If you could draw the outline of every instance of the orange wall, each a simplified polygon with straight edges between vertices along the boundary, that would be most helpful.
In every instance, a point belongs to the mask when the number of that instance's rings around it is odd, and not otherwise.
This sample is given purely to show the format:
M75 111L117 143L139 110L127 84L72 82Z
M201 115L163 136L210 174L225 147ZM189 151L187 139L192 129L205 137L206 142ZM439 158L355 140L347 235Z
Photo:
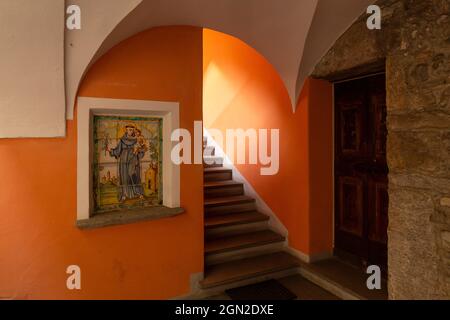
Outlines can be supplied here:
M204 61L203 65L204 77L204 120L206 128L217 128L224 132L228 128L232 129L267 128L280 129L280 169L278 174L273 176L261 176L259 165L236 165L238 169L288 229L290 245L303 253L312 255L332 251L332 133L331 118L332 92L330 84L322 81L310 79L306 82L298 102L297 111L293 113L287 92L280 78L272 66L257 52L236 38L209 30L204 30Z
M308 151L309 155L309 165L310 179L309 183L310 197L310 253L317 254L331 252L333 243L333 231L334 227L333 220L333 147L334 149L333 139L332 87L330 83L309 78L309 147Z
M46 298L134 299L169 298L189 292L189 275L203 271L203 218L202 165L181 166L181 205L187 210L183 215L173 218L87 231L81 231L75 227L76 213L76 121L69 121L67 137L63 139L24 139L0 140L0 175L2 179L0 187L0 298ZM111 50L92 67L82 83L79 95L112 98L180 101L180 126L193 131L193 121L202 119L202 29L186 27L166 27L153 29L139 34L127 40ZM82 275L82 291L70 291L66 289L66 267L72 264L80 265Z

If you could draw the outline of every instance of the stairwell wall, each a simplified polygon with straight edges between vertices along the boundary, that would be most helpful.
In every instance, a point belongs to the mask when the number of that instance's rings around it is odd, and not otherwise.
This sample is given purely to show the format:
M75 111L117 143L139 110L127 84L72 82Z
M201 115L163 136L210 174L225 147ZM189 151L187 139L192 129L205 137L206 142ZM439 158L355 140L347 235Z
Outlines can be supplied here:
M53 139L18 139L0 140L0 263L0 299L166 299L190 293L190 276L203 271L203 165L181 165L181 206L187 211L177 217L86 231L76 228L76 178L77 120L68 122L67 138ZM165 27L152 29L136 35L113 48L92 67L82 83L79 95L105 98L174 101L180 102L180 125L193 133L193 123L202 119L202 29L190 27ZM66 286L66 268L74 264L81 268L81 290L68 290Z
M329 83L321 80L308 79L299 98L297 111L293 113L287 91L272 65L256 51L238 39L215 31L204 29L204 54L203 69L204 75L203 98L204 127L219 129L225 134L225 129L280 129L280 168L278 174L271 176L260 176L260 165L236 165L236 168L287 228L290 247L311 258L332 253L333 225L333 196L332 163L333 159L332 110L332 88Z

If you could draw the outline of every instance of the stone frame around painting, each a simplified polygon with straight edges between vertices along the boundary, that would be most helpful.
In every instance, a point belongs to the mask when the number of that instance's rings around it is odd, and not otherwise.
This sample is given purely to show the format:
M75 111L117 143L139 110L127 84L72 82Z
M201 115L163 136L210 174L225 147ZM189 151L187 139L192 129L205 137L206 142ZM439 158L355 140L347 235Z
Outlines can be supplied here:
M86 97L78 97L77 109L78 139L77 162L77 226L81 228L93 228L167 217L176 215L184 212L180 207L180 168L170 160L171 151L175 143L171 141L171 132L179 127L179 102L166 102L139 100L110 99ZM137 209L121 210L96 215L94 210L93 187L93 171L94 149L93 143L94 127L94 116L150 117L162 119L162 185L163 201L162 206L146 207Z

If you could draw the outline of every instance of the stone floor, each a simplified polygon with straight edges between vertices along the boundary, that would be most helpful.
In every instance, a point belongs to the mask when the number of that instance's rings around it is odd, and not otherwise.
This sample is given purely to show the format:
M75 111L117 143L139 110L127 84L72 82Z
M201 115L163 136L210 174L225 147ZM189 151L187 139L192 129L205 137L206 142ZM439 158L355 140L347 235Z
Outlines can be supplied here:
M306 279L299 275L294 275L277 280L284 286L292 292L297 295L297 300L340 300L339 298Z
M322 279L339 287L343 288L344 291L351 292L362 299L373 300L385 300L388 298L387 287L387 281L382 279L382 290L369 290L366 285L368 275L362 270L346 262L344 262L336 258L330 259L311 264L302 263L302 267L318 276ZM340 298L310 281L300 275L294 275L278 279L278 281L297 296L299 300L340 300ZM220 295L207 298L210 300L231 300L225 293Z
M321 277L333 282L344 288L353 292L365 299L370 300L384 300L388 299L387 282L384 278L381 282L381 290L368 290L366 283L368 276L363 270L348 263L335 258L331 259L309 264L303 264L303 267L321 276Z

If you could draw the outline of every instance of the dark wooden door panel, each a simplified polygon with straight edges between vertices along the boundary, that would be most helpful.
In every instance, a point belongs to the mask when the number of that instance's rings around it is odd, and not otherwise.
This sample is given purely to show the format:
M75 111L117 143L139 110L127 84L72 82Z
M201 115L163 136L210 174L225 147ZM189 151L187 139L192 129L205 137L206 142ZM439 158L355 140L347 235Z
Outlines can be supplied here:
M357 177L340 176L338 184L339 192L339 221L338 225L339 231L350 233L357 236L362 237L363 233L364 220L363 213L363 180Z
M336 109L335 118L336 116L336 153L341 158L359 158L364 157L366 152L367 152L365 143L364 134L365 111L364 100L364 95L361 91L362 88L358 84L356 88L352 88L343 83L341 90L336 91L336 99L339 105Z
M340 147L341 155L353 156L363 155L362 134L363 119L362 114L362 105L358 104L352 105L341 105L340 114Z
M377 264L385 271L387 262L388 191L386 153L386 112L385 75L371 77L335 84L335 247L337 252L346 252L358 256L363 266L368 263Z

